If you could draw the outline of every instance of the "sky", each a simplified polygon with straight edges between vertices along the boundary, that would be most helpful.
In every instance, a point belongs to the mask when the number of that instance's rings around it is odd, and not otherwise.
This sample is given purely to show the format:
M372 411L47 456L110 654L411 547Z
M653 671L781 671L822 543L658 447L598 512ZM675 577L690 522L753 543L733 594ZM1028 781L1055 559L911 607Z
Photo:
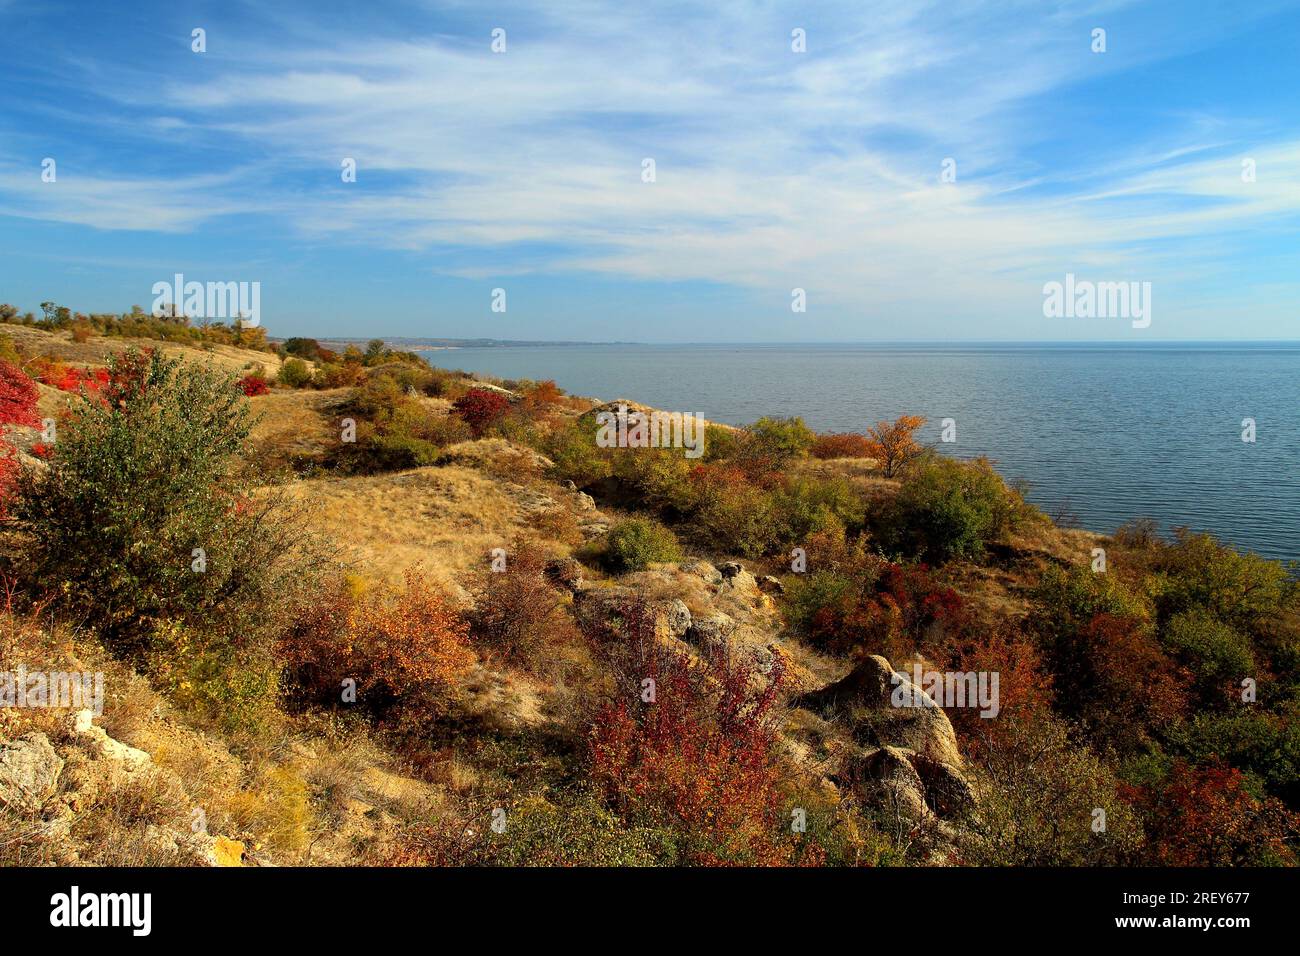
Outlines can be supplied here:
M583 0L529 4L409 2L0 2L0 301L35 311L48 299L87 313L151 308L157 281L260 282L261 321L271 335L479 337L539 340L685 342L1290 340L1300 338L1300 11L1295 3L1099 2L600 3ZM1044 315L1045 285L1074 281L1135 283L1150 290L1149 325L1122 316Z

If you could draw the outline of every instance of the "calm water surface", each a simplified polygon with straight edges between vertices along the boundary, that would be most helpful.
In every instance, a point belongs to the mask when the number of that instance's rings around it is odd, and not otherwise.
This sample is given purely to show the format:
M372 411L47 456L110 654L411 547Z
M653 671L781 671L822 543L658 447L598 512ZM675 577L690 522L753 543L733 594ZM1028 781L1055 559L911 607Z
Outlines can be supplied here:
M710 419L740 425L765 415L800 416L815 430L860 431L877 420L918 413L929 418L922 437L938 443L942 418L956 419L958 442L940 448L958 456L989 455L1006 477L1030 481L1030 499L1050 513L1071 512L1088 528L1106 532L1136 517L1152 517L1166 530L1184 524L1276 559L1300 560L1300 344L1123 348L1114 346L584 346L483 348L425 353L433 364L508 378L552 379L571 393L609 399L624 397L665 409L700 413ZM1257 442L1241 441L1243 418L1257 421Z

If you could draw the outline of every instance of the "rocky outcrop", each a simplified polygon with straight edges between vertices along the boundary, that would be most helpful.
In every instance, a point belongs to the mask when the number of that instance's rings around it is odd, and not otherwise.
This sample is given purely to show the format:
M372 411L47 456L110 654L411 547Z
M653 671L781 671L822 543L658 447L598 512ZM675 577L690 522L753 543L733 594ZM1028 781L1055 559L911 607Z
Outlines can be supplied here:
M956 817L975 807L974 793L962 770L964 765L951 723L942 709L904 674L895 671L886 658L874 654L864 659L840 680L794 699L791 705L809 710L829 720L845 722L858 746L841 757L839 771L834 774L853 789L866 804L893 811L910 820Z
M701 649L710 650L727 641L736 632L736 621L724 613L716 611L708 614L694 617L685 635L688 641Z
M584 570L582 564L572 557L564 557L548 561L544 569L545 577L556 587L573 592L581 590L585 583Z
M43 732L31 732L12 741L0 740L0 811L23 819L49 861L61 865L81 864L88 849L74 838L74 821L86 814L99 812L103 807L140 800L143 792L159 802L182 807L194 805L176 775L157 766L149 754L115 739L95 724L93 711L82 710L69 715L65 733L56 735L54 743ZM193 820L182 813L165 825L150 823L141 827L133 845L135 853L153 862L181 865L221 866L242 865L246 855L243 843L192 827Z
M574 594L574 609L579 623L615 634L622 629L626 617L634 608L642 610L648 615L656 637L663 639L681 639L686 635L692 624L692 615L686 604L679 598L646 600L638 589L624 586L606 587L579 587Z
M904 747L938 762L960 768L963 763L951 723L942 709L920 688L915 686L907 675L894 670L886 658L877 655L867 657L843 678L821 689L804 695L793 702L795 706L805 707L824 714L834 711L848 713L856 725L863 728L868 742ZM899 700L910 703L896 705Z
M57 788L64 761L56 752L44 733L31 732L13 741L0 741L0 806L7 807L21 813L32 813L40 810Z

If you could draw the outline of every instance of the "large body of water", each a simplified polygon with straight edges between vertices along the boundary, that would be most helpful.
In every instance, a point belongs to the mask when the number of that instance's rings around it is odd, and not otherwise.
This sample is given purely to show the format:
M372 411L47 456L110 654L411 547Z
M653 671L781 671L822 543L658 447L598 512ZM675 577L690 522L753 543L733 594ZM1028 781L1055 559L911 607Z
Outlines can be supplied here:
M1006 478L1028 480L1031 500L1050 514L1073 514L1088 528L1106 533L1137 517L1152 517L1164 531L1183 524L1276 559L1300 560L1300 344L1171 346L576 346L472 348L425 354L433 364L508 378L553 379L569 392L608 400L620 397L740 426L765 415L801 417L818 431L860 431L877 420L915 413L929 418L921 437L938 444L942 418L957 421L957 443L938 446L959 457L990 456ZM1242 441L1242 420L1255 419L1258 439L1252 444Z

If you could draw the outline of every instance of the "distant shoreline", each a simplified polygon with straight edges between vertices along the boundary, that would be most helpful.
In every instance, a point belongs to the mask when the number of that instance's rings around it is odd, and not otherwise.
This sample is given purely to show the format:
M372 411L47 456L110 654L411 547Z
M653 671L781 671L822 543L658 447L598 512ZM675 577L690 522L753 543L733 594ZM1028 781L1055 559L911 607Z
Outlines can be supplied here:
M875 350L913 349L930 351L953 350L1078 350L1133 351L1233 349L1238 350L1300 350L1300 340L1195 340L1107 341L840 341L796 342L706 342L554 341L475 339L425 339L375 336L370 338L319 338L320 344L327 346L363 345L373 338L380 338L390 347L413 351L436 351L473 348L493 349L500 348L703 348L716 349L849 348Z

